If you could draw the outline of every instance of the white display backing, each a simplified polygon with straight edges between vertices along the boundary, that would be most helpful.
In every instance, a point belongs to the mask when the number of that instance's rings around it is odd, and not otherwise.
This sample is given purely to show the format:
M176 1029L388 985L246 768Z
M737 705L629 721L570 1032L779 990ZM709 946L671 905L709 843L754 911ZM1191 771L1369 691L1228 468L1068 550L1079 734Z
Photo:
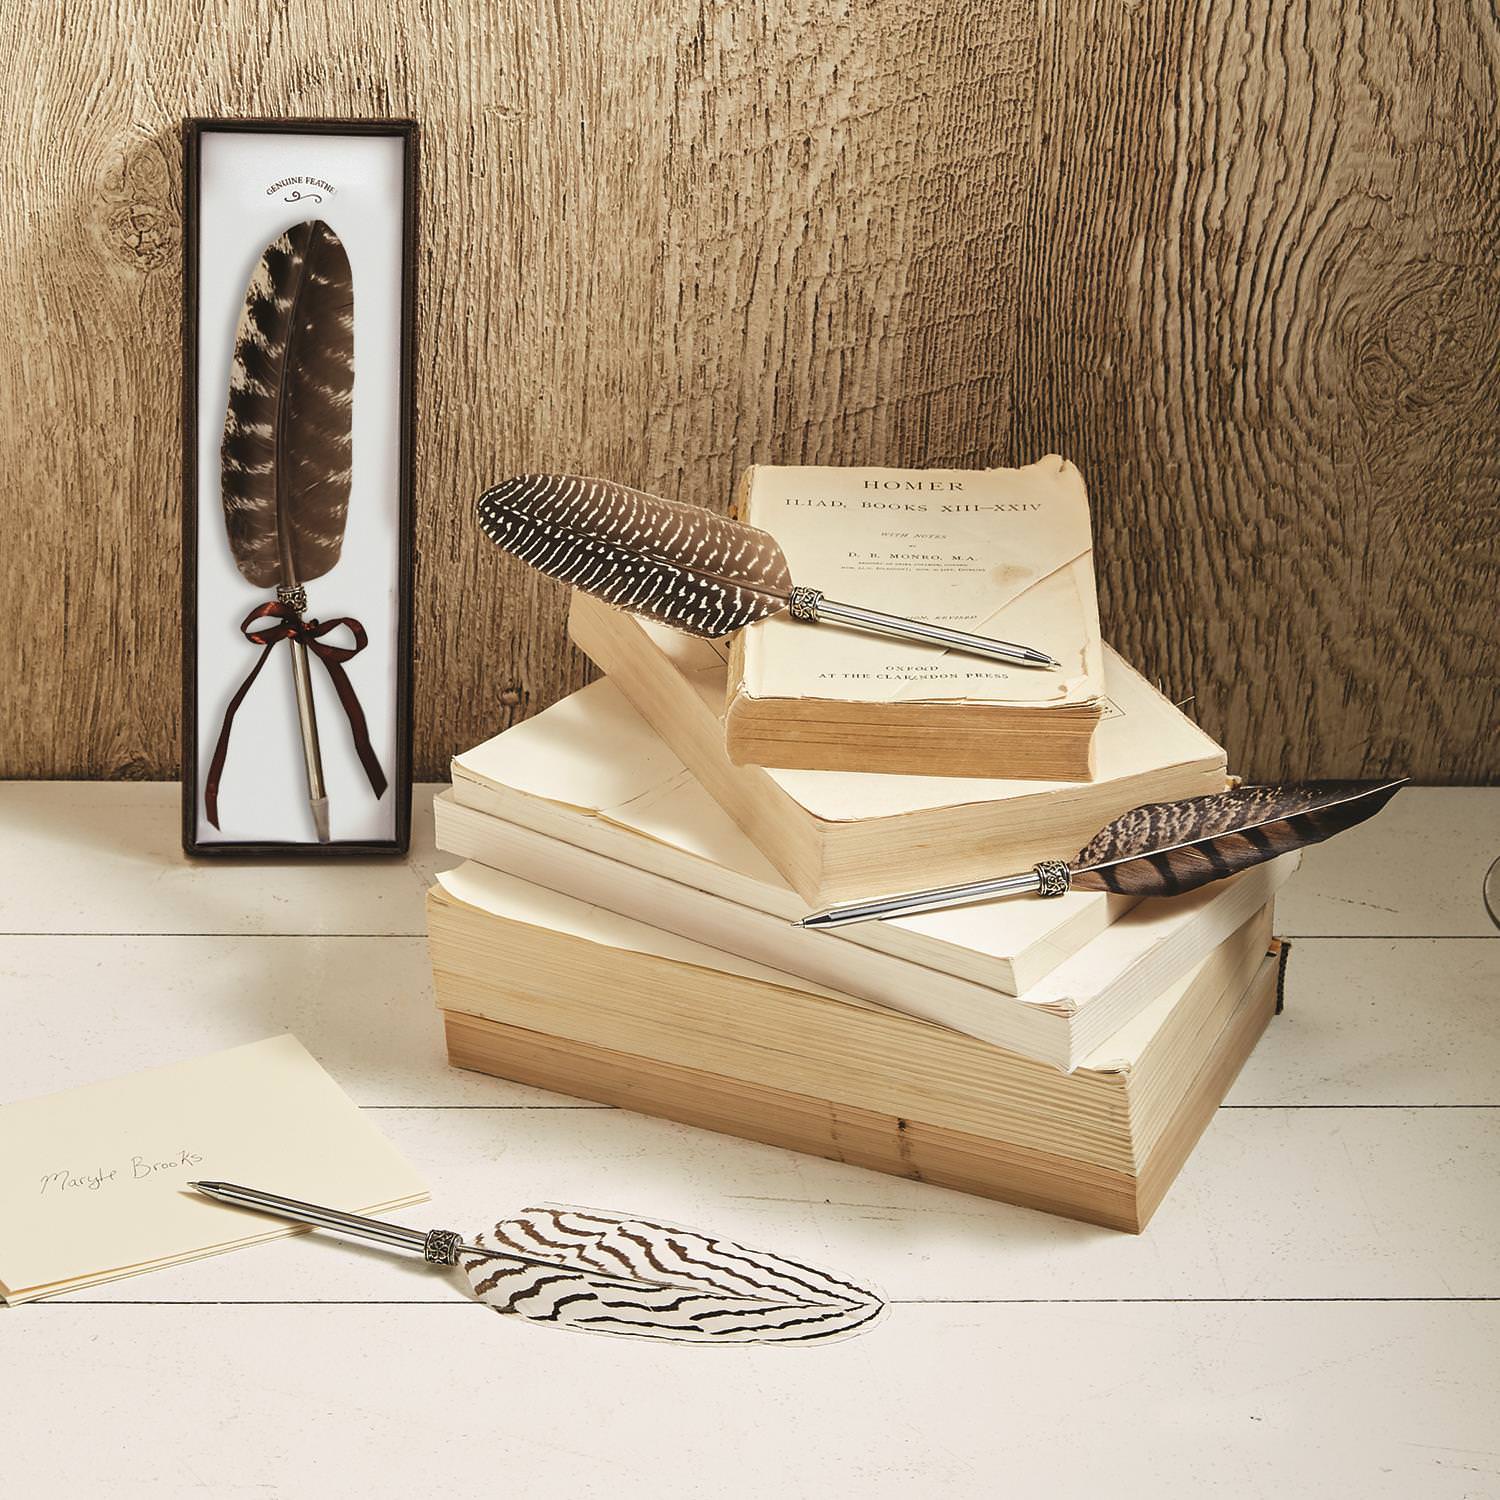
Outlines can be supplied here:
M220 449L234 336L248 280L267 243L291 225L320 216L339 234L351 262L355 304L353 458L348 520L340 561L330 573L307 584L309 619L351 616L363 623L370 644L345 667L367 717L372 745L391 786L377 802L355 752L345 715L323 665L310 658L333 841L392 841L396 836L397 773L398 595L401 542L400 496L402 245L405 141L401 136L219 132L202 132L199 207L197 437L197 839L203 843L262 841L315 842L291 674L291 646L279 644L237 714L219 795L220 830L209 825L203 807L204 784L226 705L262 649L246 641L238 625L255 606L274 596L241 576L228 546L220 499ZM268 193L275 183L306 177L331 185L322 200L284 201L290 193L320 191L298 182ZM350 644L341 630L324 638L335 645Z

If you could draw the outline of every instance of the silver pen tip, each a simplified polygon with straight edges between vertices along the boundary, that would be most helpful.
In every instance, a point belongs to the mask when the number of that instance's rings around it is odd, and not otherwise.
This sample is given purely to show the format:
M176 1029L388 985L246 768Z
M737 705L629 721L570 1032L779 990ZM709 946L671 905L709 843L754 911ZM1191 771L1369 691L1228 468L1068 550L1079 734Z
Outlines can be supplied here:
M317 839L320 844L326 844L330 842L329 814L327 797L309 798Z

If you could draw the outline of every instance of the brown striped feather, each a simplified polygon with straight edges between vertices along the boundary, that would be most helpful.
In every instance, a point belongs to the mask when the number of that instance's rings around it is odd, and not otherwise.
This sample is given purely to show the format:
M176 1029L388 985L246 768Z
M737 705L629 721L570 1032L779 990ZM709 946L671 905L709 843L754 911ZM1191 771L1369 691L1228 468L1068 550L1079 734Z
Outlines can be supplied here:
M473 1241L493 1254L460 1256L460 1265L476 1297L499 1312L546 1324L599 1333L698 1343L817 1343L863 1331L881 1315L885 1304L876 1292L768 1251L753 1249L693 1230L589 1209L546 1206L527 1209ZM526 1261L504 1259L507 1251L526 1257Z
M241 573L256 586L304 583L328 573L340 556L349 499L354 372L352 275L346 251L334 231L320 219L294 225L267 245L248 285L237 328L221 454L222 501L229 543Z
M1402 778L1382 781L1335 781L1243 786L1220 793L1173 802L1144 805L1128 811L1097 834L1071 862L1073 888L1153 896L1181 894L1277 856L1328 838L1375 815L1406 781Z
M490 539L537 569L613 604L697 635L715 638L784 610L793 581L781 547L768 533L694 506L647 494L610 481L558 474L524 474L509 479L484 493L477 506L481 527Z

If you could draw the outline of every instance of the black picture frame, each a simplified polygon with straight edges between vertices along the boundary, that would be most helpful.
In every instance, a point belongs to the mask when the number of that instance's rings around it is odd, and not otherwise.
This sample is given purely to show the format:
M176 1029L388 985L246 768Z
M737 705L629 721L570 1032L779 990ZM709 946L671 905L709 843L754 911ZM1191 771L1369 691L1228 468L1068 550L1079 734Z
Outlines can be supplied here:
M412 764L412 589L414 558L413 466L416 406L416 376L419 128L413 119L259 118L192 117L181 125L184 167L182 262L182 536L183 558L182 625L182 847L189 856L207 858L267 857L305 859L404 855L410 847ZM203 841L198 838L197 570L198 514L198 283L202 141L211 132L393 136L403 141L399 361L399 435L396 666L396 752L385 796L394 797L394 837L387 840L344 840L326 843L276 840Z

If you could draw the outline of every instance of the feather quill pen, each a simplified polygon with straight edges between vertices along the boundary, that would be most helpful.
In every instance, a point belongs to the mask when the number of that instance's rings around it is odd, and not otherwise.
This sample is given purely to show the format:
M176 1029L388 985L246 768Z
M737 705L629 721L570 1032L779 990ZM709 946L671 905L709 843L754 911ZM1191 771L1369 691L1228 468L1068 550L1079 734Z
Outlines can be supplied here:
M585 1331L701 1343L816 1343L856 1333L880 1317L884 1302L868 1289L766 1250L752 1249L693 1230L589 1209L544 1205L496 1224L491 1239L479 1235L472 1252L457 1257L476 1297L503 1313Z
M1223 792L1171 802L1144 805L1126 812L1102 829L1071 861L1044 860L1028 872L967 884L848 903L803 917L798 926L821 928L952 907L1019 893L1058 898L1071 888L1149 896L1180 895L1262 862L1324 840L1377 814L1405 782L1405 777L1380 781L1334 781L1240 786Z
M421 1253L430 1264L459 1268L474 1298L501 1313L536 1323L596 1333L679 1342L722 1344L772 1343L804 1345L827 1342L866 1330L883 1314L884 1300L870 1289L777 1254L673 1225L586 1208L550 1204L526 1209L468 1243L452 1230L419 1231L230 1183L202 1181L187 1186L218 1201Z
M250 583L276 591L276 603L253 613L240 628L252 642L269 648L288 638L310 805L318 841L329 842L328 805L309 667L309 649L327 665L355 734L357 747L378 797L385 785L341 664L364 647L364 633L357 621L305 622L306 584L330 572L341 555L350 492L354 366L353 281L346 249L328 224L315 218L292 226L267 244L250 279L237 325L221 451L221 498L228 542L238 569ZM210 820L217 827L217 792L230 723L254 672L228 711L207 794ZM349 626L356 641L353 649L331 647L320 638L337 625Z
M481 527L490 540L541 571L613 604L699 636L715 638L783 612L802 623L831 623L943 647L1026 667L1055 667L1059 664L1043 651L830 600L815 588L795 584L783 550L771 534L691 505L671 501L604 480L553 474L526 474L511 478L482 494L477 506Z

